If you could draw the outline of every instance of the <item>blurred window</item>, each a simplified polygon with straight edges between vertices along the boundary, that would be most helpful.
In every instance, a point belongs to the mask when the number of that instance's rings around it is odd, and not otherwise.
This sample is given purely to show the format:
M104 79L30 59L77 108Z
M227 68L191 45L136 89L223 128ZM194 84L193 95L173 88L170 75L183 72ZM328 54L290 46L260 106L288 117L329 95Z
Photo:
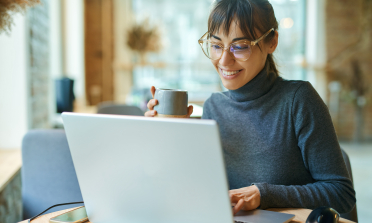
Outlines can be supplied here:
M184 89L189 91L189 101L203 101L209 97L212 92L224 90L217 73L210 61L203 53L197 41L207 30L207 23L208 17L211 7L212 0L189 0L185 1L163 0L132 0L133 12L137 22L141 22L147 19L149 19L151 25L159 26L160 30L163 47L162 51L158 53L152 53L148 55L147 60L150 64L163 63L165 66L136 66L133 72L134 82L134 89L148 89L153 85L159 88L171 88ZM303 69L299 66L304 57L305 37L305 0L271 0L277 19L280 24L279 33L279 45L277 51L274 55L279 66L278 68L284 78L291 79L303 79L305 78Z
M305 48L306 26L306 0L270 0L270 2L273 6L276 18L279 24L279 44L274 54L279 71L281 76L286 79L301 80L306 80L306 73L302 66L302 65L305 60Z

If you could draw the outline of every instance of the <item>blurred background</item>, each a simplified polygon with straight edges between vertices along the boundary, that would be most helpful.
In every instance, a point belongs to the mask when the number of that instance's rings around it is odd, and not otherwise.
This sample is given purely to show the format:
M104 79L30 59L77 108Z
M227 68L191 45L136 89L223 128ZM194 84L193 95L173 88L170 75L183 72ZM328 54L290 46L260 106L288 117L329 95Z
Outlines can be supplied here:
M212 0L42 0L40 4L29 9L24 13L14 13L11 29L0 33L0 148L3 154L21 149L22 137L31 129L62 128L60 112L65 111L96 113L99 107L106 103L133 105L146 112L146 102L151 98L150 87L184 89L189 91L189 102L199 106L198 114L202 113L202 105L212 92L225 90L211 62L204 56L197 41L207 30L207 22ZM372 205L372 191L368 188L372 181L372 71L372 0L271 0L279 25L279 46L274 54L282 77L289 79L310 81L329 108L339 141L350 157L356 191L359 222L368 222L372 217L369 209ZM14 215L5 201L10 195L5 194L6 185L12 180L8 178L2 182L0 177L0 216ZM6 168L0 174L5 179Z

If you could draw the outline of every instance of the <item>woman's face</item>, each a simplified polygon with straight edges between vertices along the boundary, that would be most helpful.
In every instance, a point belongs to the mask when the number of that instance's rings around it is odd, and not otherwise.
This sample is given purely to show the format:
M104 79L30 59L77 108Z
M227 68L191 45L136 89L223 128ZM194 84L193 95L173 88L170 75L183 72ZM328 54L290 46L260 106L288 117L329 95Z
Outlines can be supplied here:
M268 54L274 52L277 45L278 35L277 31L275 36L270 43L264 43L264 40L261 40L259 44L261 48L261 51L257 45L251 46L252 48L251 54L248 60L244 61L238 61L233 58L226 49L222 56L219 60L211 60L217 71L221 79L223 84L227 89L231 90L235 90L243 86L254 78L264 67L266 60ZM233 21L231 24L229 34L226 36L223 32L222 28L219 29L218 33L214 33L211 38L214 41L221 43L226 48L233 42L237 39L247 39L243 34L240 28L238 23ZM256 28L256 33L260 38L262 34Z

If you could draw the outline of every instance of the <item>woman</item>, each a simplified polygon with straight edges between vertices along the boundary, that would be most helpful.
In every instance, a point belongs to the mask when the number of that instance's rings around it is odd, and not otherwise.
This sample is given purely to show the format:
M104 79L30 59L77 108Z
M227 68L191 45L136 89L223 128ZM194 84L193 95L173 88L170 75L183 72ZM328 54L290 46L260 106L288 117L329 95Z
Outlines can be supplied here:
M316 208L320 206L330 206L342 213L349 212L355 204L355 194L342 155L327 107L309 82L287 80L280 78L272 54L278 45L278 25L271 4L266 0L220 0L215 3L208 20L208 31L199 41L205 54L211 60L228 92L215 93L205 102L202 119L215 119L219 125L229 184L231 202L235 205L233 209L234 214L240 210L263 209L271 207ZM157 113L152 109L158 102L153 99L148 102L149 111L144 115L153 116ZM192 107L189 107L189 116L192 112ZM153 86L151 90L153 94L155 89Z

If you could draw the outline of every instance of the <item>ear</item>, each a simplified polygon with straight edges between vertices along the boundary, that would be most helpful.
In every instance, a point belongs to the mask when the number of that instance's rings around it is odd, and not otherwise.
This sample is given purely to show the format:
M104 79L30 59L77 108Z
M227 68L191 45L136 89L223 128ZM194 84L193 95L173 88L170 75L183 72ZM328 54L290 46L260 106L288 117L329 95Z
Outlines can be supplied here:
M279 35L277 31L274 31L275 33L274 37L271 40L268 46L268 54L272 54L275 50L278 44L278 37Z

